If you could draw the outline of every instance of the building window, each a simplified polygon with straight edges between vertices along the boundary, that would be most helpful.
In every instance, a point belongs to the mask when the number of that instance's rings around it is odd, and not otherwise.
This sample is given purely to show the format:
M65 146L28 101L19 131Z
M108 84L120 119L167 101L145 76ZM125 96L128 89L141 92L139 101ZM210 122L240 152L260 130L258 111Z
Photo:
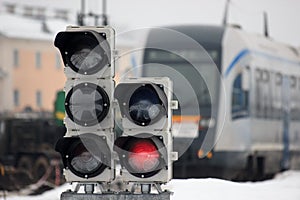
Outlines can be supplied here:
M37 8L37 18L40 19L45 19L45 13L46 9L42 7L38 7L40 8Z
M41 68L41 53L40 52L36 52L35 61L36 59L36 68Z
M233 84L232 95L232 118L234 119L249 116L248 101L248 91L243 90L242 87L242 74L238 74L235 79Z
M68 20L68 10L62 9L57 9L55 12L55 18L66 20Z
M6 11L9 13L14 14L15 12L16 5L14 4L6 4L5 7L6 7Z
M1 66L0 69L0 79L4 78L5 76L6 78L6 73L5 72L2 68Z
M14 97L13 96L14 99L14 106L19 106L20 104L20 97L19 90L14 90L14 95L13 93Z
M19 65L19 52L16 48L13 52L13 63L14 67L18 67Z
M61 58L59 54L56 54L56 68L59 69L61 68Z
M41 91L37 91L36 94L36 104L38 107L42 107L42 95Z
M33 7L26 6L25 8L24 6L24 16L28 17L32 17L33 15Z

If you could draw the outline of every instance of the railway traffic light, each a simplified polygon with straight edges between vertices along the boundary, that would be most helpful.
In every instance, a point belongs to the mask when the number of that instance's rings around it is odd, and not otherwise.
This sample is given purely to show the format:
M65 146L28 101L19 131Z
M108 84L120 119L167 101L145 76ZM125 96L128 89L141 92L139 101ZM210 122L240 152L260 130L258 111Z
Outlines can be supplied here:
M172 83L167 77L162 78L136 78L128 79L123 82L118 84L115 90L115 97L119 105L122 118L123 135L116 139L114 149L118 154L122 168L121 179L126 182L153 183L166 183L172 178L172 160L177 160L177 154L172 151L173 143L172 145L171 122L172 114L171 110L175 103L171 101L172 93Z
M66 31L58 33L55 39L55 45L60 51L65 67L65 73L67 80L65 86L65 106L66 116L64 120L67 130L65 137L59 140L56 146L56 150L60 152L63 160L65 176L67 182L99 182L103 181L107 182L114 179L114 160L112 156L113 143L114 139L114 112L112 106L115 83L113 79L114 75L114 62L113 55L115 44L114 40L115 34L114 30L109 27L76 27L69 26Z

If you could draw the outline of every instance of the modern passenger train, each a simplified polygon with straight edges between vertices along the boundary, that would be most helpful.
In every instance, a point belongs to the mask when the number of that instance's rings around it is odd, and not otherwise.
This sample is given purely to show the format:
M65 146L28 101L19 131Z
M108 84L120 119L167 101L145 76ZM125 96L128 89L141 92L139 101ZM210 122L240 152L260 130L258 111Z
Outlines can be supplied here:
M174 81L174 97L178 99L180 109L174 112L173 123L189 124L193 122L197 123L198 130L195 135L190 134L190 130L184 128L174 139L174 148L182 155L178 161L174 163L174 178L203 177L216 177L239 180L257 180L276 173L282 170L300 168L300 52L290 46L277 42L270 38L262 35L249 33L236 26L212 26L186 25L165 27L166 32L155 28L149 32L143 57L142 76L168 76ZM180 41L170 35L170 31L183 35L195 41L203 47L206 52L194 52L190 45L185 46L184 40ZM190 103L192 97L188 93L190 89L194 91L198 104ZM202 149L208 143L212 147L208 152ZM194 65L198 65L204 74L197 73ZM191 143L187 149L180 149L185 145ZM212 61L210 61L202 55L209 55ZM214 64L218 70L214 71ZM194 111L199 109L199 113ZM183 83L187 80L188 84Z

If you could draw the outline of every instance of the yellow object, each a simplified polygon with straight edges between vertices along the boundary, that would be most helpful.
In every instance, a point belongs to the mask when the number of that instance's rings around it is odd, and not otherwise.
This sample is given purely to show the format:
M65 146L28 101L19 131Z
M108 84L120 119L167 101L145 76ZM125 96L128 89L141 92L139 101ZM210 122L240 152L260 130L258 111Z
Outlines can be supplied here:
M199 151L198 149L198 158L203 158L204 156L204 152L201 148Z
M205 156L209 159L211 159L213 157L213 153L211 152L207 152L209 153Z
M203 150L201 149L199 149L198 152L198 158L202 158L205 157L205 154ZM208 152L206 156L209 160L210 159L213 157L213 153L212 152Z
M174 124L174 122L178 123L183 122L192 122L199 123L199 122L201 118L202 117L198 115L194 116L190 115L192 116L175 115L172 117L172 121Z
M63 120L65 116L65 113L63 112L58 111L55 113L55 117L60 120Z

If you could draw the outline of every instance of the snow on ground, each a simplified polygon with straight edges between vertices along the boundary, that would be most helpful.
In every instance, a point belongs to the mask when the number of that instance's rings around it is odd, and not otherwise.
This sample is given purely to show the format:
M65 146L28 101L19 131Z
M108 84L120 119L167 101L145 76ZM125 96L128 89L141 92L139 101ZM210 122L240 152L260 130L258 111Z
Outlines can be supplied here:
M277 175L273 180L252 183L254 182L239 183L217 179L207 178L209 179L197 179L177 180L173 180L167 185L163 187L170 190L175 193L171 197L172 200L185 200L183 199L196 200L202 199L211 200L255 200L300 200L300 171L288 171ZM62 186L38 196L8 196L6 200L60 200L60 193L72 187L66 184ZM0 198L1 200L1 193Z
M265 181L261 182L251 183L253 182L241 183L231 182L218 179L190 179L185 181L183 180L173 180L169 185L170 190L174 191L173 200L193 199L220 200L287 200L300 200L300 172L293 171L289 171L278 175L272 180Z

